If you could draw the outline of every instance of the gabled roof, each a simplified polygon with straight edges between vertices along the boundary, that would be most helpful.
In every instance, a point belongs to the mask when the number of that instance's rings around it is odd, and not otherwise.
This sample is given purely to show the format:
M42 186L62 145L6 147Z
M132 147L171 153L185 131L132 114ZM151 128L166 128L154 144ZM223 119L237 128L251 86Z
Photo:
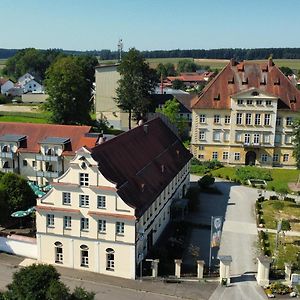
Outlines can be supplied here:
M120 135L92 149L92 158L97 161L99 170L106 179L116 184L118 195L130 206L135 208L135 216L140 217L156 199L159 195L184 166L193 157L187 149L186 149L178 138L161 119L157 118Z
M63 155L74 155L76 150L82 146L93 147L96 143L98 137L85 137L85 134L90 132L91 126L58 125L50 124L39 124L7 122L0 122L0 136L4 137L7 136L26 136L26 143L23 143L18 150L20 152L27 152L38 153L40 150L40 143L44 141L51 141L56 142L66 138L70 139L70 144L67 151L63 151ZM3 137L1 140L3 141Z
M300 111L300 92L280 70L277 66L276 67L270 58L267 63L256 63L249 61L238 63L232 60L224 68L204 89L200 95L194 98L192 108L199 109L203 108L216 109L230 109L231 105L231 96L239 92L247 90L251 88L256 88L263 93L266 93L278 97L278 108L289 109L293 111Z

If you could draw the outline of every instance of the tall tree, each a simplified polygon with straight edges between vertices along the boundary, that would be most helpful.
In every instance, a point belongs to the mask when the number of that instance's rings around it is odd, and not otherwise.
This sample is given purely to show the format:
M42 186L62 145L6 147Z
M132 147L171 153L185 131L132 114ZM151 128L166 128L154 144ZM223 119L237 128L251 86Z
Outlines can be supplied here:
M90 112L92 103L90 102L93 79L93 75L91 69L95 66L96 62L95 60L89 58L75 57L69 56L57 59L49 68L46 72L46 78L45 82L46 86L46 90L49 95L46 105L47 109L51 112L51 121L55 123L64 124L88 124L90 121Z
M150 93L154 88L158 79L156 75L155 70L151 69L139 51L132 47L127 54L123 57L119 66L118 67L118 71L121 75L116 92L117 96L116 101L117 105L123 110L129 113L129 130L131 127L131 118L138 119L144 117L149 108L150 102Z
M294 145L293 156L295 157L296 161L297 168L300 169L300 119L298 119L293 122L293 139Z

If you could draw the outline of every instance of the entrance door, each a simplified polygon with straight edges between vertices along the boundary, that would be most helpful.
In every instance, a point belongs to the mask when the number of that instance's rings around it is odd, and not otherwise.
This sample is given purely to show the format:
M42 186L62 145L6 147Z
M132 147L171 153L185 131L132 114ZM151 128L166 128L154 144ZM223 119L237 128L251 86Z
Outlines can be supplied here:
M251 166L253 165L254 167L256 158L256 153L253 151L249 151L246 153L245 164L245 165L249 165Z

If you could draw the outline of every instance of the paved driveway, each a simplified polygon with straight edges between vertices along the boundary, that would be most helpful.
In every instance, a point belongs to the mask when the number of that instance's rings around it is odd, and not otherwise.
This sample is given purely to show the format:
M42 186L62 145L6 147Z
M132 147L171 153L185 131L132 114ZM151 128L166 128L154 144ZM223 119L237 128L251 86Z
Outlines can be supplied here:
M200 194L200 205L199 222L209 222L212 215L217 216L223 216L225 220L223 225L223 229L220 249L213 250L213 256L224 255L231 255L233 260L231 267L232 283L230 287L218 287L211 297L210 300L225 299L231 300L238 299L253 299L257 300L266 298L262 290L256 283L254 275L257 271L256 256L257 258L257 231L256 227L254 205L258 195L257 190L252 188L241 186L227 181L217 180L215 184L218 189L223 193L222 195L204 194ZM191 175L191 181L196 181L198 177ZM206 252L210 249L207 247ZM214 260L215 264L218 261Z

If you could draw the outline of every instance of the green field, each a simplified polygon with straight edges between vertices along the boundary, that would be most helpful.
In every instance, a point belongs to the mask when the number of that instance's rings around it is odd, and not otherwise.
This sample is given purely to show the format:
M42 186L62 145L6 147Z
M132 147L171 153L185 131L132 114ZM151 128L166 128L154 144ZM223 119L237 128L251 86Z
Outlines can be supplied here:
M258 168L266 171L270 171L271 175L273 179L272 181L267 181L267 189L270 190L274 189L275 191L284 188L284 189L288 189L288 183L291 182L296 182L300 173L300 171L299 170L291 169L268 169ZM222 168L215 170L211 172L213 176L217 177L228 178L231 180L236 180L238 179L235 173L237 168L233 167L222 167Z
M26 112L21 112L23 113L17 112L0 112L0 122L15 122L34 123L48 123L49 113L45 112L32 113Z

